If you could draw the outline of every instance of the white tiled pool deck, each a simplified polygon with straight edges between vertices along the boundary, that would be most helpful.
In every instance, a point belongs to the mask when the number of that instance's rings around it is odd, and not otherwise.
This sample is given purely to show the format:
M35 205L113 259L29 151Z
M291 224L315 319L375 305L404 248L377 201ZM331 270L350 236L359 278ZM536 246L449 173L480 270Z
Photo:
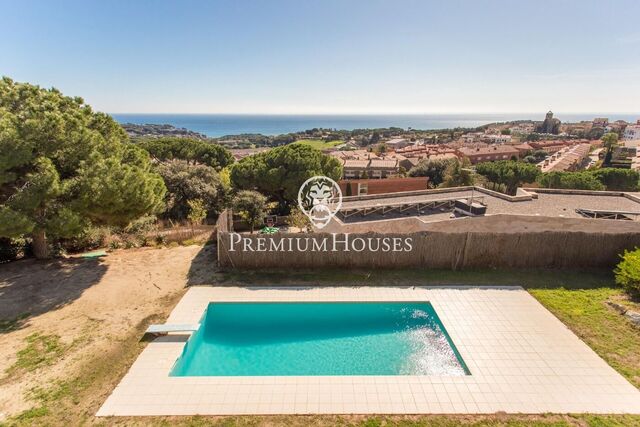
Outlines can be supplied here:
M222 301L430 301L472 374L467 376L352 376L170 377L169 373L188 337L184 335L172 335L156 339L148 345L98 412L97 416L277 414L364 414L491 413L502 411L509 413L640 413L640 391L622 377L522 288L516 287L460 287L391 288L368 287L358 288L256 288L200 287L191 288L172 312L167 323L197 323L209 302Z

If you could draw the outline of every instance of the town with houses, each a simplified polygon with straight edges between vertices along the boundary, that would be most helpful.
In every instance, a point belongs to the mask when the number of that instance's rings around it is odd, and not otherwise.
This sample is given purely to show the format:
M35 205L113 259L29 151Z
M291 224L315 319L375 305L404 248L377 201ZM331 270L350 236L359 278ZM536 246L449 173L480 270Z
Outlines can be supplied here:
M460 135L456 140L441 144L399 137L384 141L384 150L375 152L371 147L362 149L355 141L350 141L329 153L342 161L345 179L369 178L369 179L398 177L403 175L422 161L460 159L468 158L472 165L484 162L504 160L528 160L530 155L535 152L544 155L543 159L534 164L543 172L555 172L577 171L595 167L605 157L601 139L575 138L567 132L579 129L587 133L601 129L600 134L615 132L621 135L620 143L613 155L614 158L630 159L629 168L636 170L640 169L640 150L636 150L640 144L640 118L635 124L622 121L609 122L608 118L595 118L591 123L585 122L573 125L566 125L564 131L555 133L537 133L535 124L499 125L491 125L481 132L470 132ZM546 120L553 121L553 114L549 111Z

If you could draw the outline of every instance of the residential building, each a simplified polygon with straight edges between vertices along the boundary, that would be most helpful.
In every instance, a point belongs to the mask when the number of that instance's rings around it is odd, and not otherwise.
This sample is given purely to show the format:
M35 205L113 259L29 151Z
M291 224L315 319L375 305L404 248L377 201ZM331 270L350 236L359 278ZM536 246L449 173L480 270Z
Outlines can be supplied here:
M366 160L344 159L343 162L343 178L346 179L359 178L362 174L366 172L370 161Z
M424 190L428 189L428 177L410 177L404 178L396 177L385 179L363 179L341 180L339 183L343 197L356 196L360 196L372 194L396 193L400 192Z
M541 169L542 172L550 172L555 171L559 172L566 171L572 171L580 169L584 164L589 154L591 147L589 143L585 143L563 148L536 165Z
M491 144L506 144L510 143L512 138L511 135L493 134L488 134L490 135L486 135L481 139L484 139L482 140Z
M521 123L519 124L510 128L511 134L519 134L524 135L532 133L534 130L534 124L532 123Z
M354 159L343 159L343 179L349 179L360 178L364 175L368 178L379 179L398 175L399 169L399 164L397 159L385 159L376 157L376 158L358 160Z
M594 147L602 146L602 142L599 140L573 139L571 140L548 140L529 142L528 144L535 150L544 150L551 154L561 150L566 147L570 147L579 144L588 144Z
M629 125L625 128L623 136L623 140L633 140L640 139L640 123L639 123L635 125Z
M592 122L592 126L595 127L607 127L609 123L609 119L607 118L594 118L594 120Z
M483 138L485 134L481 132L472 132L462 135L461 138L462 142L466 144L472 144L478 142Z
M514 157L518 159L520 152L512 146L504 145L490 145L489 146L463 147L457 150L460 157L467 157L473 165L474 164L490 161L509 160Z
M530 144L526 143L522 143L522 144L515 145L512 147L519 151L519 153L518 157L520 158L524 157L529 153L533 151L534 151L534 149Z
M395 150L406 147L413 144L409 139L401 138L396 138L389 140L384 142L388 149Z

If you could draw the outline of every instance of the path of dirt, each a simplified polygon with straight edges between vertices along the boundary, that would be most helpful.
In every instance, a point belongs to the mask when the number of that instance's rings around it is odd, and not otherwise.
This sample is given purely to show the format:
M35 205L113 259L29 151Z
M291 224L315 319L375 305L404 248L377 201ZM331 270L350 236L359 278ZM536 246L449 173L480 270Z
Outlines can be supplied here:
M108 351L112 344L131 331L145 319L155 315L166 316L177 298L184 293L188 284L204 284L211 279L215 265L213 247L188 246L182 247L155 249L148 248L116 251L101 259L72 259L44 262L29 260L0 265L0 320L3 326L0 332L0 420L29 408L32 404L28 399L29 391L36 387L44 387L56 380L64 378L85 360L98 353ZM58 336L61 348L60 355L49 362L39 364L35 370L14 367L18 352L26 346L26 338L36 333L48 336Z

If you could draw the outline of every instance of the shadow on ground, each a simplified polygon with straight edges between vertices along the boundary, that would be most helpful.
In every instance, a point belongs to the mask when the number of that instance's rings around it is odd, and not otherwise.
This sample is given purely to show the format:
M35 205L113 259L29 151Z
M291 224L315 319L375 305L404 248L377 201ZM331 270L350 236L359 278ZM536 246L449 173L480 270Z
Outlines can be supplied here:
M98 259L69 259L49 261L38 261L30 259L0 265L0 334L21 328L27 323L29 318L69 304L79 297L86 289L99 282L106 272L107 266Z
M475 286L521 286L528 289L561 288L572 289L589 289L618 286L614 283L612 271L604 269L585 270L525 269L517 270L497 269L452 271L454 270L411 269L366 270L360 269L316 270L292 269L285 270L237 270L229 269L223 272L218 272L217 280L220 285L255 286L395 286L399 287L454 285Z
M203 246L194 258L188 271L187 286L206 285L215 284L217 275L219 274L217 264L217 250L215 244L208 244Z

